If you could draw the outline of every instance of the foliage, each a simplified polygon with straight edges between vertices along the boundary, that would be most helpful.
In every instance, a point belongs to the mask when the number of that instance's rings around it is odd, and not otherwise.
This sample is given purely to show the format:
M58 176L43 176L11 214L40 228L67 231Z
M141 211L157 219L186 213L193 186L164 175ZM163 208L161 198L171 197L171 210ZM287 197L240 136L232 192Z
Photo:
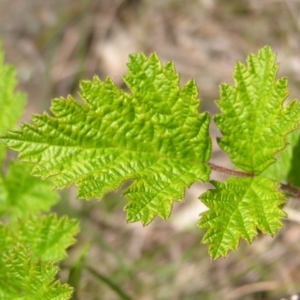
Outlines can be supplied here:
M31 175L32 167L23 163L14 161L10 163L7 176L0 176L0 216L6 216L13 220L17 217L25 217L28 212L48 211L59 199L59 195L55 192L53 190L51 182L47 181L41 181Z
M117 88L110 79L103 82L96 78L91 82L81 82L81 95L85 103L81 104L72 98L54 100L51 108L54 118L46 114L33 117L34 125L23 124L21 132L10 132L6 138L7 143L12 149L21 151L20 159L34 164L33 173L42 177L55 176L54 185L60 189L74 183L79 187L78 196L85 199L100 198L108 192L119 187L125 181L135 179L134 184L125 192L130 201L126 208L129 221L141 220L144 225L148 224L156 214L165 219L169 217L173 201L177 201L183 198L185 187L197 181L206 182L209 178L210 168L203 163L208 161L211 151L211 143L208 132L209 118L208 113L198 114L197 88L193 81L186 84L181 90L178 86L179 77L171 63L162 67L156 55L151 55L148 59L143 55L132 56L128 65L130 72L124 79L133 93L130 95Z
M274 236L282 225L280 221L286 215L280 207L286 200L284 195L278 190L278 182L271 180L259 175L277 160L273 156L287 146L286 135L299 127L300 111L299 101L295 100L284 106L282 106L288 94L287 87L287 80L283 78L276 81L278 67L275 63L276 56L268 46L259 52L258 56L249 55L247 66L237 63L234 75L235 87L225 84L221 85L221 99L218 103L221 113L215 116L215 121L224 137L217 140L221 148L227 153L235 166L254 176L247 178L230 178L223 184L212 182L216 190L206 192L199 198L211 209L203 214L198 226L209 229L202 240L210 245L210 252L213 258L226 255L230 249L236 249L241 236L250 243L257 234L257 229Z
M273 236L277 233L278 229L282 226L280 219L286 216L279 206L285 202L285 197L278 189L278 184L274 181L264 177L244 178L235 178L231 177L226 182L222 183L213 181L211 182L216 189L210 190L200 196L203 202L210 210L203 213L198 225L203 228L209 228L202 241L210 245L210 252L213 258L226 255L229 249L235 249L238 247L239 239L243 238L251 243L257 234L258 229Z
M222 113L214 117L216 123L224 137L218 140L220 147L227 153L235 166L251 174L259 175L270 165L276 161L274 154L285 148L287 144L285 136L299 127L300 106L299 101L295 100L285 106L283 104L288 94L287 85L287 78L276 79L279 65L275 64L276 56L269 47L266 47L259 52L257 57L249 54L247 66L237 62L234 74L235 87L225 84L221 84L221 100L217 102Z
M129 73L123 78L131 93L125 92L117 87L110 78L103 82L96 77L91 81L82 81L81 88L82 103L71 97L55 99L50 107L53 115L45 114L34 116L32 125L23 124L21 130L8 132L2 139L10 148L20 152L19 159L32 165L34 175L52 179L55 188L63 188L75 184L78 188L78 197L86 199L101 198L110 191L118 188L125 182L131 180L131 184L124 193L129 201L126 207L128 222L140 221L146 226L157 215L164 219L170 217L173 201L181 201L184 196L184 189L195 182L209 182L211 169L223 170L208 162L211 155L211 140L209 134L210 117L208 113L199 113L198 90L193 80L179 88L179 76L171 62L163 66L156 54L149 55L138 54L131 55L128 65ZM209 252L214 259L228 254L229 249L237 249L241 237L251 243L259 230L274 236L282 225L281 220L286 216L282 208L287 199L281 181L288 182L291 178L297 187L299 180L292 163L298 150L298 132L300 116L300 107L298 99L287 103L287 78L276 79L278 70L276 56L270 47L263 47L256 56L250 53L246 65L237 62L234 74L234 86L221 84L221 96L217 104L221 111L214 119L223 136L217 140L219 145L229 156L235 167L243 172L231 170L231 177L222 183L210 181L215 188L204 193L199 199L210 209L202 214L198 226L208 229L202 241L209 244ZM279 173L276 164L283 166ZM288 138L293 146L288 148Z
M40 216L42 215L28 215L27 217L18 220L12 224L0 227L2 231L1 240L1 248L8 250L16 244L21 244L31 248L31 255L33 260L41 259L45 261L57 262L61 260L66 256L65 249L74 243L74 236L78 231L77 221L71 220L66 217L59 219L54 215Z
M78 231L77 222L66 218L59 220L54 216L50 215L46 217L34 216L32 215L25 219L20 219L11 226L7 225L1 225L0 230L0 242L1 248L0 266L1 270L0 279L0 299L69 299L73 289L67 285L63 285L54 279L59 268L54 264L65 256L65 249L74 242L73 237Z
M6 174L1 171L0 178L0 294L0 299L17 300L54 299L59 300L70 299L72 292L71 287L56 280L58 270L57 263L66 256L65 250L74 243L74 236L78 231L78 225L76 220L71 220L66 217L59 219L54 215L41 216L41 211L47 212L59 199L58 194L52 190L51 182L40 180L31 176L32 166L19 162L9 162L6 158L5 147L1 144L0 151L0 156L2 167L7 166ZM15 68L4 64L3 53L0 48L0 130L2 134L14 126L23 112L23 107L25 103L25 95L15 92L16 78Z
M26 95L15 91L15 88L17 83L16 76L16 71L14 67L4 64L4 54L1 50L2 45L0 41L0 125L0 135L5 134L8 129L12 129L16 124L23 112L23 108L26 103ZM0 147L0 163L2 163L5 156L5 145L1 144Z

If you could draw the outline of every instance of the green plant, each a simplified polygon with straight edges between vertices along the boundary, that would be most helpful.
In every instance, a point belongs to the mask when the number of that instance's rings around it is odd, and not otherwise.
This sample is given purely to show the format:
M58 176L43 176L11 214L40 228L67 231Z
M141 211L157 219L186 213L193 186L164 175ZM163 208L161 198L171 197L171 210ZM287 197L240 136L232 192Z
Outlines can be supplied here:
M229 156L234 166L243 171L226 169L209 162L211 154L211 139L209 135L210 114L199 112L198 88L193 80L179 88L179 77L171 62L163 66L155 53L147 57L142 54L132 55L128 64L129 74L123 77L131 93L127 93L115 86L110 78L103 82L96 77L91 81L82 81L80 94L85 103L78 102L70 96L66 99L61 98L53 100L51 110L53 115L46 114L33 116L33 125L23 124L21 131L11 130L1 140L12 149L20 152L19 159L32 165L32 174L44 178L51 177L54 187L60 189L75 184L78 188L78 197L84 199L100 198L129 180L134 180L124 194L129 200L126 209L128 222L140 221L147 226L157 215L166 220L170 216L173 202L183 200L185 188L196 182L209 182L211 170L219 171L231 176L224 182L210 181L214 188L201 195L200 199L210 209L201 215L198 226L207 230L202 242L209 244L209 252L213 259L227 255L230 249L236 250L241 237L251 243L259 230L274 236L282 225L281 221L286 215L282 208L289 194L300 196L299 179L294 166L298 161L297 150L300 107L298 99L285 104L288 93L286 78L276 79L278 68L275 55L269 47L264 47L257 56L249 55L247 65L237 63L234 74L235 86L221 84L221 99L217 102L221 112L214 119L223 136L218 141L219 145ZM5 82L1 82L0 92L10 86ZM65 232L71 236L75 233L74 229ZM58 260L51 257L52 264ZM1 132L9 128L10 123ZM67 245L60 245L61 249Z
M0 148L0 161L2 168L6 165L6 172L1 172L0 177L0 270L0 299L62 299L69 299L72 293L72 288L65 284L61 284L56 278L58 268L56 264L66 256L65 250L75 242L74 237L78 230L78 222L64 217L59 219L53 214L45 215L41 212L47 212L59 199L58 194L53 191L51 183L47 180L42 181L29 175L33 167L20 162L10 161L6 156L6 147L2 144ZM16 83L15 68L5 65L3 53L0 48L0 131L3 135L8 129L13 127L21 115L26 101L25 95L14 91Z

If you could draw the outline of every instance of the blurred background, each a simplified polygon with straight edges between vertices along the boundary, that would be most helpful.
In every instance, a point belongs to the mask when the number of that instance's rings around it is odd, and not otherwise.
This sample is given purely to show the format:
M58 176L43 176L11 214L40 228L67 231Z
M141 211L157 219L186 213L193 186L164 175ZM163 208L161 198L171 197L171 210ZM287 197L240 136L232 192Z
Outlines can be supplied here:
M70 94L77 97L79 81L97 75L102 79L111 76L117 85L123 87L122 75L126 74L126 65L129 53L143 52L147 54L157 52L163 62L173 61L184 82L192 78L197 81L202 102L202 111L218 112L214 102L219 98L219 86L221 82L233 83L231 75L237 61L245 62L248 52L257 53L264 45L270 45L277 54L280 65L279 75L289 77L290 98L296 98L300 91L300 0L189 0L42 0L0 0L0 34L6 55L6 61L18 67L19 89L28 94L28 104L22 121L29 121L31 114L49 111L51 99ZM281 299L281 295L300 292L300 200L291 199L286 208L291 218L284 221L284 227L275 238L260 235L251 245L242 242L237 252L231 252L228 258L212 261L207 252L207 246L200 242L205 231L195 228L199 214L205 209L197 198L211 185L196 184L187 190L185 202L176 204L169 222L158 219L143 229L140 223L128 224L123 210L126 200L120 196L121 191L107 195L102 201L80 201L76 199L76 191L71 189L61 192L63 200L55 208L56 212L80 219L81 229L77 243L69 252L69 256L61 265L61 279L72 284L77 289L73 299L103 299L166 300L229 299ZM227 167L231 166L227 156L220 151L214 139L214 148L211 162ZM210 129L213 137L220 135L213 123ZM213 173L213 179L226 180L225 176ZM91 265L96 273L88 270Z

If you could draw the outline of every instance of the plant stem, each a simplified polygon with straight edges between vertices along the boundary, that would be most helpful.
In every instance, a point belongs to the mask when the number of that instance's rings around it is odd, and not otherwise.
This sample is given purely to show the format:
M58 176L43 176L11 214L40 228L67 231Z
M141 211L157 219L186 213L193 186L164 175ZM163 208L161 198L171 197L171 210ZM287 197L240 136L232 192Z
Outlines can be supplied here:
M133 299L129 296L116 284L108 277L100 273L96 270L93 268L89 266L86 266L86 269L99 280L103 282L111 288L121 299L126 300L131 300Z
M253 177L256 175L248 173L234 170L230 169L220 166L211 163L207 163L213 170L221 173L237 177ZM300 189L294 187L289 184L286 184L280 183L279 186L281 190L290 194L297 198L300 198Z
M300 190L297 188L293 187L289 184L284 184L280 183L280 189L292 195L297 198L300 198Z
M247 173L245 172L237 171L223 167L219 166L216 165L211 163L207 163L212 169L218 172L238 177L254 177L254 174Z

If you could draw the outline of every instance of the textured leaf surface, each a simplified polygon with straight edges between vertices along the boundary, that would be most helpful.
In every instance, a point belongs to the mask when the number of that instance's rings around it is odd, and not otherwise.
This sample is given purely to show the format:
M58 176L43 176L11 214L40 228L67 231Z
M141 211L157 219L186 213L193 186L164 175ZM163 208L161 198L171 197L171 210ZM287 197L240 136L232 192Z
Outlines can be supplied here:
M12 162L9 167L7 177L0 177L0 216L6 215L13 219L24 216L30 213L41 211L46 211L57 202L59 198L58 193L54 192L51 182L48 180L42 181L39 179L34 177L30 174L32 170L32 166L18 162Z
M282 227L281 218L285 217L285 213L278 207L286 201L284 195L278 190L278 183L270 179L260 176L252 178L230 178L223 183L212 181L212 183L216 189L208 191L201 195L200 199L210 210L203 213L199 222L199 227L208 229L202 241L210 245L209 251L213 259L215 259L221 256L226 256L229 250L236 250L241 237L250 243L257 234L258 230L273 236L277 233L278 229Z
M148 58L141 54L130 56L129 73L124 79L132 94L128 94L116 87L110 78L103 82L96 78L91 82L86 81L81 83L81 94L84 104L79 103L72 98L54 100L52 106L54 117L44 114L33 118L34 125L23 124L22 131L10 132L4 139L8 146L20 153L20 159L36 164L33 173L43 177L54 176L54 184L58 189L75 183L79 187L78 194L80 198L99 198L108 192L118 188L126 180L135 180L125 194L130 201L126 208L129 221L141 220L143 224L147 224L157 215L165 219L169 216L173 201L180 201L184 196L184 189L197 181L207 182L211 168L204 164L210 159L211 143L208 131L210 119L208 113L198 114L199 103L197 87L193 81L188 82L183 88L179 89L179 76L175 71L173 64L169 63L163 67L155 54Z
M218 140L220 146L229 156L232 162L239 168L247 172L254 174L259 174L275 161L274 154L285 148L286 144L285 136L292 131L299 127L300 111L299 101L294 101L284 106L283 104L288 94L287 85L287 80L284 78L276 80L278 66L275 62L276 56L272 51L270 47L265 47L259 52L258 56L249 55L247 67L239 62L236 66L234 75L235 87L225 84L221 85L221 100L217 102L222 114L215 115L215 120L224 137Z
M8 129L12 129L16 124L23 112L23 108L26 102L25 94L15 92L16 82L17 84L15 67L4 64L4 54L2 50L2 45L0 41L0 135L5 134ZM0 147L0 163L2 163L5 153L5 147L1 142Z
M65 249L74 243L74 236L78 231L78 226L76 221L66 218L58 219L53 215L42 217L31 215L29 217L21 219L9 225L0 225L0 299L18 299L22 300L51 299L69 299L73 289L54 280L58 269L54 264L65 257Z

